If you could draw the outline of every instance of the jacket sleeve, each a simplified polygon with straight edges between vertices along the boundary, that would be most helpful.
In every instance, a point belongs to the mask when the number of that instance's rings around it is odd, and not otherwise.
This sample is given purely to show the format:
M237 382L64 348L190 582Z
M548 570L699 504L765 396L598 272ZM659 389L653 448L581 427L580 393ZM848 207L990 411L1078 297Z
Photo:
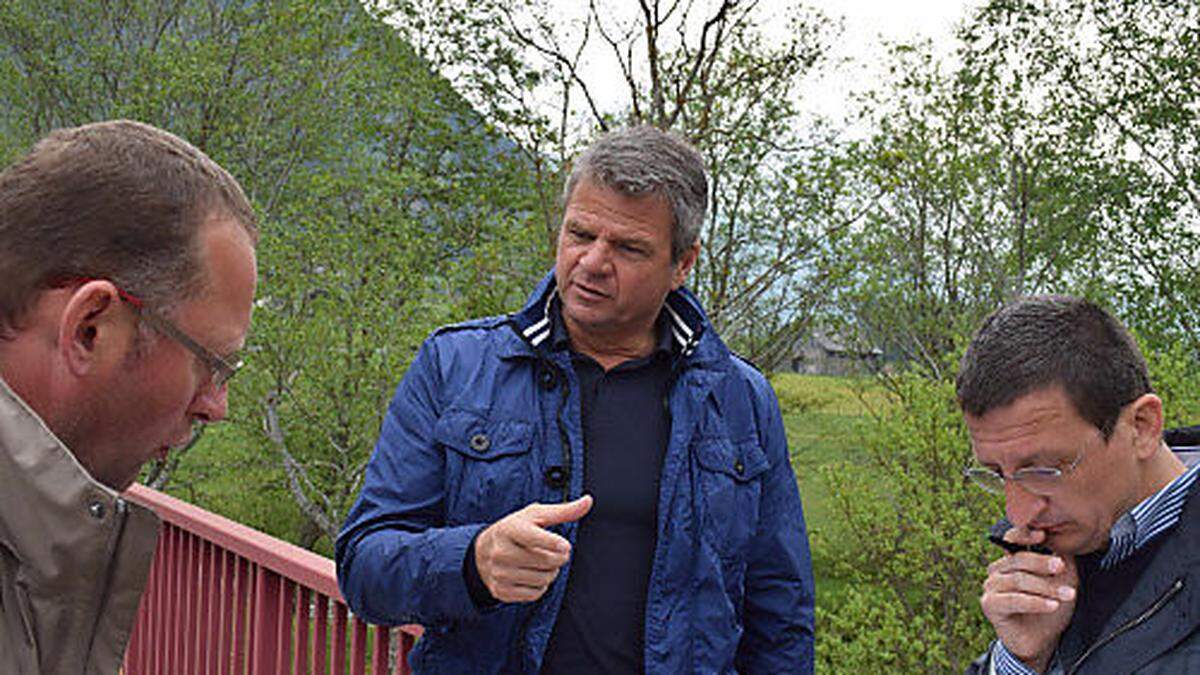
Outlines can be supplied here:
M433 431L439 416L441 385L435 336L426 341L399 386L385 414L379 439L364 474L363 488L340 533L335 548L339 585L351 610L368 621L388 625L411 623L433 624L480 615L469 594L463 571L464 557L473 538L485 524L446 527L444 516L445 457L434 440Z
M781 414L775 395L765 380L759 380L755 407L758 416L761 441L771 466L763 477L759 524L749 551L745 581L744 632L738 648L736 667L739 673L812 673L814 669L814 587L809 546L798 488L792 468Z

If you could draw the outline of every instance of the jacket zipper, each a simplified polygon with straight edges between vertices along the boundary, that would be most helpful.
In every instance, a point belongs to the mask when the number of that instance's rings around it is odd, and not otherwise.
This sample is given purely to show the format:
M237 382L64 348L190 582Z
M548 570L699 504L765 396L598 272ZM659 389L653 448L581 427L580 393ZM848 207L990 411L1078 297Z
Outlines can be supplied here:
M1092 644L1075 662L1068 671L1068 675L1076 673L1086 659L1099 649L1124 633L1134 629L1148 620L1164 606L1177 594L1181 591L1184 585L1184 578L1178 578L1153 604L1138 616L1122 625Z
M659 489L661 492L661 480L662 472L665 467L674 435L673 415L671 409L671 396L682 369L682 362L685 357L681 355L674 358L663 397L663 407L667 418L668 436L667 447L664 453L663 464L660 468L660 484ZM649 589L653 587L658 569L658 549L661 543L656 537L659 523L655 522L656 531L655 551L652 556L650 573L645 606L643 612L642 638L643 642L643 665L649 672L651 660L649 650L651 642L648 635L650 608L650 594ZM661 514L658 514L658 520L661 520ZM687 345L682 349L686 351Z
M128 504L121 498L117 497L115 503L115 512L113 522L113 528L106 547L106 566L97 598L95 615L93 619L90 634L90 640L85 661L82 672L86 672L87 665L90 661L97 630L104 611L115 573L116 561L116 555L124 530L127 519Z

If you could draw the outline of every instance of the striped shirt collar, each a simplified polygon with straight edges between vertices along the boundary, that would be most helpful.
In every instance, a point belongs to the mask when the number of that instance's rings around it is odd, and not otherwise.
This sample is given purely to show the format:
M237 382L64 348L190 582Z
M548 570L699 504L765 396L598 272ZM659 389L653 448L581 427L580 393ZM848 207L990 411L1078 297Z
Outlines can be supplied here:
M655 322L655 345L652 353L664 353L670 356L675 356L683 352L683 343L673 339L673 334L670 328L670 320L664 308ZM570 337L562 317L561 303L556 293L551 303L550 314L551 322L550 345L553 350L564 350L570 348Z
M1110 531L1110 546L1099 562L1101 569L1109 569L1124 561L1156 537L1178 524L1184 504L1200 470L1200 462L1190 468L1167 485L1148 497L1118 519Z
M662 308L666 324L670 329L670 335L674 342L674 348L684 357L690 356L695 350L698 344L703 325L702 319L696 309L691 306L688 295L681 288L668 294ZM557 291L552 274L539 289L545 292L540 308L528 306L518 316L517 332L535 348L539 348L553 334L553 319L557 303Z

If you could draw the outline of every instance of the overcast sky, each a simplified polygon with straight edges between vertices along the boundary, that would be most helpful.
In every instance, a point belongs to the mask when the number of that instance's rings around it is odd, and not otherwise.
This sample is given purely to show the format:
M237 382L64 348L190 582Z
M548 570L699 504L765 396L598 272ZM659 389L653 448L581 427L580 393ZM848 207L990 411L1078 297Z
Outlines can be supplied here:
M844 17L843 38L835 43L831 57L836 60L849 59L850 63L818 80L807 83L803 97L804 106L812 112L840 118L847 112L847 101L851 92L868 86L885 72L882 63L885 53L883 46L885 41L898 42L929 38L943 57L951 55L954 45L954 29L976 8L982 4L981 0L823 0L807 0L806 4L834 17ZM788 5L793 0L761 0L775 11Z
M849 62L836 68L826 65L821 69L822 77L806 80L800 93L802 106L806 111L840 121L850 112L848 101L851 93L868 87L884 74L884 41L898 42L929 38L943 56L952 53L954 27L966 17L969 11L980 5L983 0L803 0L804 4L817 9L829 16L844 19L844 31L829 55L833 63ZM619 72L607 53L597 48L595 56L585 57L585 77L589 82L612 81L611 91L625 91ZM797 0L759 0L759 7L767 17L782 17L788 7L796 4ZM557 0L557 7L564 17L581 17L588 6L583 0ZM608 0L611 8L633 12L631 0ZM768 18L766 24L769 35L771 26L784 27L784 21L772 21Z

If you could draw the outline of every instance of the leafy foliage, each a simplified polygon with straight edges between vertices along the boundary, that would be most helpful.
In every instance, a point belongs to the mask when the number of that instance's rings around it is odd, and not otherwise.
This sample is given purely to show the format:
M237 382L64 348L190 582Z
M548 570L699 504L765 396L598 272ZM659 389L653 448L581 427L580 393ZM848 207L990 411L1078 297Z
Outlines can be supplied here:
M961 473L971 454L951 385L913 376L900 376L890 381L891 402L879 408L875 422L863 435L864 460L828 464L821 474L832 490L841 528L851 539L813 542L832 562L832 573L845 582L838 598L822 594L818 580L818 659L831 672L960 672L987 644L990 632L976 601L991 556L983 532L1003 512L1001 502L982 493L964 479Z
M531 172L526 161L395 33L353 0L241 2L134 0L105 3L17 1L0 6L0 136L13 154L53 127L121 116L137 117L189 139L240 178L260 215L263 234L259 252L261 281L246 373L234 383L230 416L237 426L212 434L155 478L234 518L309 546L328 546L356 490L390 393L422 338L437 325L471 314L510 310L549 263ZM239 491L268 499L228 498Z
M706 159L710 180L710 213L701 233L702 253L689 283L702 300L715 326L739 351L768 367L784 361L791 344L808 326L818 305L846 269L838 263L842 237L854 215L845 211L839 196L847 166L831 150L833 133L808 123L797 102L800 81L821 64L837 26L819 13L794 6L783 18L788 28L783 39L768 39L763 27L768 18L761 6L736 0L592 2L575 22L556 21L556 4L547 0L418 2L389 0L378 2L396 28L453 81L475 105L513 137L535 167L542 196L556 194L560 171L590 136L620 125L648 124L678 132L692 142ZM587 59L604 59L619 77L616 84L583 67ZM554 209L545 208L548 232L557 226Z

